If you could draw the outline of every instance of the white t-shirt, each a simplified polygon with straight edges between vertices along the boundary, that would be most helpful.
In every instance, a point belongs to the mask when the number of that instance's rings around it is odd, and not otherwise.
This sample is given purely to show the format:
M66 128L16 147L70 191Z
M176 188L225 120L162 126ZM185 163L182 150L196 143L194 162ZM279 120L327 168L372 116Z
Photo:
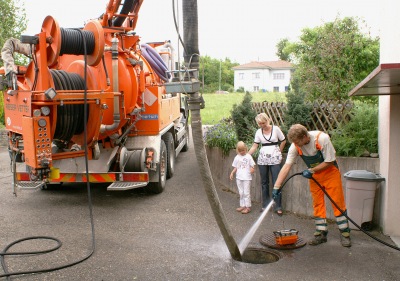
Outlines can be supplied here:
M281 163L282 159L282 155L278 144L274 145L263 146L263 144L276 143L284 141L285 137L283 133L280 128L276 126L272 126L271 133L266 135L262 133L262 129L261 128L257 130L255 135L254 142L262 146L260 150L257 162L258 165L276 165Z
M255 163L251 155L247 154L243 156L237 153L231 166L237 168L236 175L236 179L243 180L252 180L252 175L250 171L250 167L254 167Z
M323 132L317 131L309 131L310 138L310 142L308 144L304 145L300 148L304 156L312 156L316 155L318 151L316 147L316 138L319 133L318 142L321 147L321 151L325 162L332 162L336 160L336 152L330 140L329 135ZM297 149L293 142L289 148L287 156L286 163L290 164L294 164L297 156L299 156Z

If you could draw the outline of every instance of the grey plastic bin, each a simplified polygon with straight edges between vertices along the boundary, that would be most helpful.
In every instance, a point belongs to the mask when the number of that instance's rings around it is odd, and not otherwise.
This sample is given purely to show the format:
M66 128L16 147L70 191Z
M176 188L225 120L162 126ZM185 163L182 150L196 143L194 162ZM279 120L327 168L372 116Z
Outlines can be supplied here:
M373 216L374 203L377 186L380 182L386 180L378 174L377 174L364 170L351 170L344 174L346 181L346 198L347 214L353 221L364 229L369 230L371 227L371 223ZM353 229L358 229L353 223L349 222L350 228Z

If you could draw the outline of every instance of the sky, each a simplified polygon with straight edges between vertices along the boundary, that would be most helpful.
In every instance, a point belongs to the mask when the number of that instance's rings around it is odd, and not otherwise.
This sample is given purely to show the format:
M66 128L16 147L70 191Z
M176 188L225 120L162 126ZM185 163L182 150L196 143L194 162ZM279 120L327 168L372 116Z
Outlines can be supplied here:
M276 51L276 44L283 38L287 38L291 41L297 41L304 28L313 28L332 21L337 17L343 18L347 16L356 17L365 22L367 27L365 31L374 36L379 36L380 30L378 1L369 0L262 0L198 0L199 49L200 55L223 60L228 57L232 62L243 64L253 61L270 61L277 60ZM22 34L31 35L39 33L44 19L48 14L54 17L62 28L75 28L84 26L88 20L97 18L104 12L109 0L70 0L66 1L52 0L22 0L25 6L28 23L28 29ZM179 57L182 57L183 49L178 44L178 38L173 18L173 7L172 0L144 0L140 10L136 30L142 42L162 41L171 40ZM178 24L182 32L182 0L175 0L175 12L179 17Z

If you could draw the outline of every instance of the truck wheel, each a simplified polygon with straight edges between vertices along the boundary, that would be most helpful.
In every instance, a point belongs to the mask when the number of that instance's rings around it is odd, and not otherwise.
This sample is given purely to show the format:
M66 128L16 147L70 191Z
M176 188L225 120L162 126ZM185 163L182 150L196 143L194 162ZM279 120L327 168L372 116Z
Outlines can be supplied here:
M189 149L189 131L187 127L186 129L185 136L186 142L187 143L183 146L181 151L183 152L187 152Z
M167 179L171 178L172 177L174 173L175 161L176 156L175 151L174 140L172 134L169 132L167 132L163 137L164 142L165 142L167 154Z
M42 190L53 190L58 188L62 186L63 184L63 182L58 182L60 183L45 183L39 188Z
M166 146L163 140L161 140L161 146L159 156L159 163L157 169L158 176L159 180L158 182L150 182L148 186L148 189L151 193L158 194L162 193L164 191L166 183L167 157L167 155Z

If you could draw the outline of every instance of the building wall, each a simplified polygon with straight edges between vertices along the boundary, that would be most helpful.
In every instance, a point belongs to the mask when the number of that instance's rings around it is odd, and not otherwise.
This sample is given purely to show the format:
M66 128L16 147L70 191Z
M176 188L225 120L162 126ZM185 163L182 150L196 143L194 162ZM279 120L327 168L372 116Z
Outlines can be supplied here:
M381 157L381 161L380 168L382 176L386 178L383 196L382 199L382 206L383 210L381 218L382 222L382 228L384 233L390 236L400 236L400 227L399 223L400 209L400 179L399 175L400 171L400 151L399 147L400 139L400 128L399 124L400 120L400 96L396 95L386 96L380 98L379 133L379 149Z
M258 87L258 91L274 92L274 86L279 88L278 92L285 92L290 83L291 74L291 70L287 69L243 69L241 70L234 70L234 89L237 90L242 87L243 87L245 91L253 92L257 92L256 87ZM283 75L285 79L274 79L274 74L279 76ZM256 73L258 73L258 78L255 77Z
M301 215L312 217L313 213L312 199L307 180L301 176L295 176L286 182L283 192L282 205L285 211L289 211ZM215 184L220 188L238 194L237 190L236 181L228 179L232 169L231 165L236 154L235 150L231 150L229 155L223 155L222 150L218 148L212 148L206 147L207 157ZM364 170L379 174L379 158L363 157L338 157L338 163L341 171L343 190L346 197L346 190L355 184L350 182L344 177L346 172L354 170ZM381 198L383 189L382 186L385 183L377 183L377 187L375 195L372 222L376 225L381 225L380 216L381 218ZM251 185L251 198L253 202L261 203L261 186L260 177L257 164ZM299 159L292 169L290 175L303 171L306 167L303 161ZM332 206L328 198L325 198L327 210L327 218L331 219L335 219ZM347 203L347 210L355 210L359 205L352 201ZM358 218L353 218L356 223L359 223ZM365 191L361 190L360 195ZM365 215L367 210L362 213Z
M400 96L396 95L379 96L379 137L380 171L382 176L386 178L383 186L381 219L383 232L392 237L400 237L400 226L399 222L400 210L400 179L399 175L400 171L400 151L399 147L400 141ZM400 63L400 32L397 26L398 11L400 8L400 3L396 0L384 0L381 6L380 62L381 63Z

